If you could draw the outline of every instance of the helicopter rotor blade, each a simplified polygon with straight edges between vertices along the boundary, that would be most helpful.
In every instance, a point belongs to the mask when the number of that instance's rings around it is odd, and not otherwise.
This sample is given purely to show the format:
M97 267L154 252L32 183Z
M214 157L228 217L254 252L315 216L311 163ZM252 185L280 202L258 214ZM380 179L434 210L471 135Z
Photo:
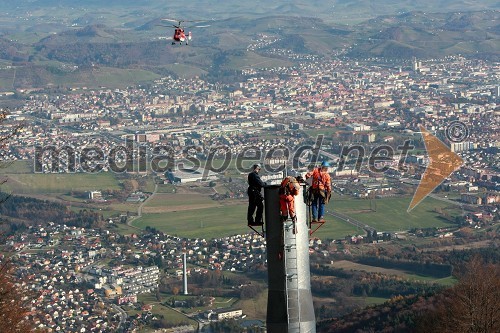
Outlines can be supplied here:
M162 18L159 20L172 22L176 23L181 22L185 22L182 20L167 18Z
M210 27L210 25L203 25L199 26L187 26L184 28L201 28Z
M206 22L208 20L182 20L182 22L198 23Z
M158 24L155 26L158 26L170 28L175 28L177 29L181 27L174 25L164 25Z
M160 18L160 20L165 21L173 22L177 22L184 23L182 22L196 23L200 23L210 21L208 20L183 20L168 18Z

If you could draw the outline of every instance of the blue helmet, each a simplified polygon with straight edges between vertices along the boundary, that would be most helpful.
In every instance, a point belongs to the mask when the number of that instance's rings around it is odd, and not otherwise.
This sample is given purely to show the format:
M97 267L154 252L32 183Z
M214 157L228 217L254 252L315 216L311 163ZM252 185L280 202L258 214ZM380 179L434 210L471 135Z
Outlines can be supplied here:
M326 161L324 161L321 163L321 167L330 167L330 163Z

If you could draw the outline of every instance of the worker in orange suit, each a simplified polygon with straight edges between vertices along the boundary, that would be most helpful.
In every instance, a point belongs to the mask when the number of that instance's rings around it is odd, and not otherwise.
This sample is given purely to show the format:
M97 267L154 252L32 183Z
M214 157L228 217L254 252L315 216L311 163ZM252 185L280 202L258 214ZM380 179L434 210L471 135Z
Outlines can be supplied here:
M328 162L324 161L319 168L315 168L313 171L306 174L306 179L311 178L312 176L312 180L310 189L312 196L311 200L312 212L312 222L325 222L324 217L324 205L329 202L331 195L331 178L328 172L330 165Z
M285 177L281 183L279 191L281 221L287 221L289 215L293 221L296 221L296 217L294 201L294 197L299 193L300 187L299 181L295 177L289 176Z

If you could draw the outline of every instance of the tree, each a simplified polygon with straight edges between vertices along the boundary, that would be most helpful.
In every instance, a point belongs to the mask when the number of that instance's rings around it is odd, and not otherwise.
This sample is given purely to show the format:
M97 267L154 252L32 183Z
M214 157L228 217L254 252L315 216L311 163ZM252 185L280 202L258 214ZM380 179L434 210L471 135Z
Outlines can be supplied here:
M161 303L162 302L162 298L159 290L158 288L155 292L155 296L157 301Z
M447 321L453 331L470 332L496 332L500 324L500 284L500 265L485 264L479 256L475 256L467 266L464 271L460 272L460 282L452 289L451 300L447 309L451 315Z
M18 135L23 127L24 125L20 124L15 126L6 134L0 134L0 158L3 157L3 151L7 146L8 141L12 138ZM0 109L0 125L5 122L9 113L9 110ZM5 168L10 164L2 160L0 163L0 168ZM8 199L8 196L0 199L0 204L4 202ZM0 179L0 185L3 185L6 181L6 179Z
M26 314L28 311L27 305L28 307L29 300L26 296L24 291L13 281L17 280L13 274L13 270L11 266L8 262L2 262L0 268L0 332L28 332L33 329L32 324L25 319Z
M500 285L500 265L496 264L486 264L478 254L458 272L459 282L445 294L446 297L439 308L431 315L435 320L429 322L433 324L428 326L422 331L429 332L451 333L453 332L476 333L491 333L498 332L498 328L500 324Z
M33 325L29 322L25 318L28 311L28 307L30 300L25 291L19 285L17 277L14 274L14 270L10 262L9 258L0 260L0 332L29 332L33 330ZM18 134L22 128L22 125L17 125L6 134L0 136L0 150L4 149L10 139ZM0 110L0 125L7 119L8 110ZM4 203L9 199L9 195L4 195L0 200L0 204ZM5 168L10 163L2 161L0 164L0 168ZM6 180L2 178L0 185L4 184Z

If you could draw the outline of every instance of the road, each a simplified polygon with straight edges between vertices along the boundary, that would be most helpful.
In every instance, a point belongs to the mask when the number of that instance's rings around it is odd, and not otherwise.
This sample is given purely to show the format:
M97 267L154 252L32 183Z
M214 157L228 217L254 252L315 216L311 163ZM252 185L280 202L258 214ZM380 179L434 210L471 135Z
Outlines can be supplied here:
M450 204L458 206L462 206L464 205L456 201L450 200L451 199L441 197L435 194L428 194L430 195L428 196L433 198L447 203Z
M118 312L120 319L119 324L117 328L117 332L120 332L124 325L128 316L126 312L120 307L114 304L111 304L114 310Z
M325 211L325 213L329 215L339 219L352 225L362 229L368 232L368 231L372 233L376 230L376 229L370 226L365 223L340 213L332 211Z
M158 184L155 184L155 188L152 194L144 201L139 205L137 213L137 216L135 216L131 218L127 221L127 225L133 228L140 229L140 228L133 226L132 223L135 220L141 217L142 217L142 211L145 204L154 197L157 192L158 188Z

